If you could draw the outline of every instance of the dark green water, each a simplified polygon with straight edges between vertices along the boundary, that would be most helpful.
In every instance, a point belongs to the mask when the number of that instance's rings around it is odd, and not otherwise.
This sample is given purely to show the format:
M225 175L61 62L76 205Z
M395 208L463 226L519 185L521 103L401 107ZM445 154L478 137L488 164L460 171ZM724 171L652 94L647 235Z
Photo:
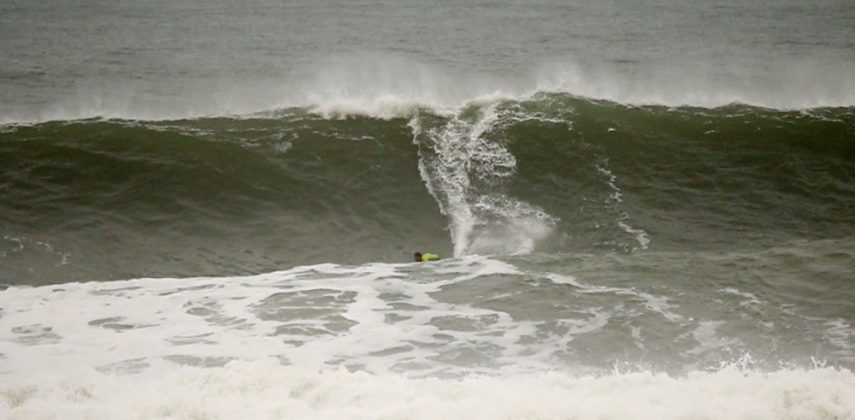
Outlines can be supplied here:
M757 250L803 240L842 239L850 242L855 232L855 116L850 108L787 112L740 106L713 109L632 107L559 95L539 95L524 101L500 101L445 117L421 110L409 118L381 119L362 117L328 120L297 110L241 119L225 118L155 122L93 120L6 127L0 137L0 220L2 224L2 283L35 284L98 279L259 273L296 265L325 262L355 263L407 261L414 248L432 249L443 254L590 253L621 253L686 250Z

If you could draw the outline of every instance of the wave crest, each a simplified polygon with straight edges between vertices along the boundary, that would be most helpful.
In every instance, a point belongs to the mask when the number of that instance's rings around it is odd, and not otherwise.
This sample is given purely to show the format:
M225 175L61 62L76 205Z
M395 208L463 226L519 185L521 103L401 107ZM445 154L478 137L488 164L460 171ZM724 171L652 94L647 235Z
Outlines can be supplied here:
M527 100L539 92L558 93L631 105L685 106L714 108L736 103L775 109L808 109L822 107L850 107L855 105L855 79L846 66L814 62L777 63L763 66L767 71L711 63L684 67L656 65L583 64L573 60L533 63L527 72L509 75L458 71L450 68L389 55L374 54L331 58L283 75L279 79L224 78L215 80L121 81L80 81L78 90L51 96L51 102L30 104L19 102L0 105L0 124L84 119L96 117L138 120L162 120L245 115L286 108L305 108L327 117L366 116L386 119L410 117L421 108L442 115L452 114L471 105L502 100Z

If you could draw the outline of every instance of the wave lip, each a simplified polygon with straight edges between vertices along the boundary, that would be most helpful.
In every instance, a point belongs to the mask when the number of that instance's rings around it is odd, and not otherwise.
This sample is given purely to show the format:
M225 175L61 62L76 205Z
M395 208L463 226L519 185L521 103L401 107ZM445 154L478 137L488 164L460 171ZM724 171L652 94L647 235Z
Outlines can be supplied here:
M745 66L725 66L714 63L685 66L648 65L631 71L612 64L584 65L572 60L555 60L532 65L527 73L513 74L463 72L391 55L369 54L325 59L277 79L254 80L250 77L242 79L144 81L80 81L78 90L38 96L51 98L32 103L9 101L0 105L0 124L24 123L95 118L113 118L133 120L164 120L247 115L287 108L305 108L327 117L367 116L385 119L410 117L422 108L444 116L474 104L503 100L525 100L538 93L559 93L629 105L652 105L712 108L735 104L786 110L855 106L855 79L849 71L852 63L781 63L758 66L772 70L764 71Z

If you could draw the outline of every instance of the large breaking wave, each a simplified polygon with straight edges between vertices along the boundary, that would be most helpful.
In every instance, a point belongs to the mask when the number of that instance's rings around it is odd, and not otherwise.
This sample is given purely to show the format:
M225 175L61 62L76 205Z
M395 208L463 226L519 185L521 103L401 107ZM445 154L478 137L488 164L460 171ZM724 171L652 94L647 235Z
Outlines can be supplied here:
M3 237L4 281L14 283L70 279L124 278L142 275L181 275L260 272L296 264L331 262L402 261L419 247L449 255L584 251L637 251L762 245L786 240L852 236L851 216L855 154L855 114L851 107L785 111L735 105L716 109L639 107L544 92L522 100L478 100L452 112L414 106L401 117L387 119L354 115L329 119L313 109L292 108L244 117L162 121L104 120L61 121L31 125L6 125L0 133Z

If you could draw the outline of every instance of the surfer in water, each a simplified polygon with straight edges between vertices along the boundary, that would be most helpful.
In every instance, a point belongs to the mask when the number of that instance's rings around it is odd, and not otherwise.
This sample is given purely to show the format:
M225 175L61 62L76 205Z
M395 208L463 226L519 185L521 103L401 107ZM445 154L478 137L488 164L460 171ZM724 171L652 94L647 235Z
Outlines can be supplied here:
M439 260L439 256L435 254L429 253L414 252L414 258L416 262L422 262L435 261Z

